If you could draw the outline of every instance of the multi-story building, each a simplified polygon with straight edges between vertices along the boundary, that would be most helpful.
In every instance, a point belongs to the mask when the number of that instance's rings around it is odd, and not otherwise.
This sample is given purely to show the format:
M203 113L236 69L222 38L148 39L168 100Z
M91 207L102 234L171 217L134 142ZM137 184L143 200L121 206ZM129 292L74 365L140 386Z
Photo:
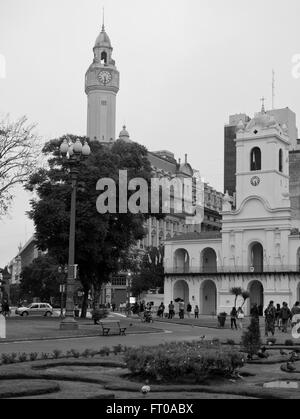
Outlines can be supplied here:
M165 249L165 304L182 297L186 304L198 305L202 314L210 314L225 311L229 314L234 304L234 297L231 291L233 287L239 287L251 294L244 307L249 315L252 304L257 304L263 310L271 300L277 303L287 302L290 307L300 298L300 246L299 221L293 217L290 189L290 169L289 156L291 145L287 124L279 125L272 113L266 113L264 107L251 121L245 124L242 120L237 124L236 141L236 199L234 208L227 193L223 200L222 223L222 232L197 233L176 237L166 242ZM294 153L296 157L292 164L297 166L298 154Z
M96 139L102 143L109 145L115 141L116 99L119 90L120 76L112 57L113 47L103 25L100 33L93 48L94 58L86 74L85 83L85 90L88 99L87 118L87 136L92 139ZM163 244L165 240L181 234L198 231L220 231L220 213L222 205L222 195L207 184L204 187L205 203L203 223L198 225L186 223L186 214L176 214L171 212L163 220L159 220L154 217L149 218L146 228L148 236L136 245L142 252L151 247L157 247ZM185 162L177 161L171 151L158 151L156 152L149 152L148 157L152 167L154 177L171 179L175 176L181 178L193 178L195 172L188 162L185 155ZM117 304L126 303L128 299L128 283L127 274L121 274L112 279L112 283L104 287L102 295L102 302L109 303L113 301ZM130 136L124 125L118 139L130 142Z

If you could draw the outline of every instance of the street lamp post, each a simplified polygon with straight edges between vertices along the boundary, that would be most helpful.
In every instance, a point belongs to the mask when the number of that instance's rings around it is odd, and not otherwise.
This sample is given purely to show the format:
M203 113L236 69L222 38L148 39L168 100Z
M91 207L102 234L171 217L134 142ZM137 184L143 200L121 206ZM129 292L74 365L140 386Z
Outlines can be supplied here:
M63 267L59 266L58 271L60 275L60 285L61 303L60 301L61 308L60 306L61 312L60 316L62 320L64 317L64 297L66 285L65 284L65 275L69 274L68 273L68 268L67 266L63 268Z
M130 271L127 276L127 312L129 317L131 312L130 307L131 306L130 299L131 295L132 279L132 275Z
M69 165L72 183L71 209L70 218L69 249L68 266L68 274L66 288L66 311L65 318L60 322L60 330L74 330L78 329L78 324L74 318L74 301L73 296L75 277L75 249L76 203L77 182L79 171L79 165L81 160L88 157L91 151L87 142L83 145L78 138L75 143L68 143L66 139L61 145L60 150L62 155L67 161Z
M3 275L1 271L0 273L0 305L2 302L3 297L2 292L2 287Z

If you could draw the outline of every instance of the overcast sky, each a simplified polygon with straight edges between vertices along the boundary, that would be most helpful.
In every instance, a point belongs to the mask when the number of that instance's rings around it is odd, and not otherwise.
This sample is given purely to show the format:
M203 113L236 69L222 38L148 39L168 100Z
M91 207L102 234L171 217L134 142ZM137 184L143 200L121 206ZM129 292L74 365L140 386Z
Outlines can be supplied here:
M153 151L163 149L171 150L178 159L188 153L190 162L212 186L223 191L223 130L229 114L245 112L252 116L260 107L260 98L265 95L267 108L271 107L271 89L272 67L276 72L276 107L289 107L298 114L300 109L300 80L292 77L292 57L300 52L300 0L179 0L0 0L0 54L5 57L7 68L6 79L0 79L0 113L9 113L13 119L26 114L30 121L38 123L38 132L45 140L68 133L86 135L86 97L84 91L84 75L93 58L92 48L102 25L102 6L105 6L105 26L114 48L113 57L122 77L117 102L117 134L125 122L132 139L143 144ZM0 267L15 256L18 244L28 238L33 231L32 223L25 217L25 211L29 209L28 196L20 189L10 216L0 222Z

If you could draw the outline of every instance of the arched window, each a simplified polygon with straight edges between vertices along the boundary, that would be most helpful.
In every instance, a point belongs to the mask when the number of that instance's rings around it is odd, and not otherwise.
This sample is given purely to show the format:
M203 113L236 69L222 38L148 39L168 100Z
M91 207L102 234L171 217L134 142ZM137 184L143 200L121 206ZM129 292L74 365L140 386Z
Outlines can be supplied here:
M103 64L107 64L107 54L104 50L101 54L101 63Z
M261 170L261 151L258 147L254 147L251 152L250 163L250 167L251 171L256 171Z
M279 171L282 172L283 172L283 152L281 148L279 151Z

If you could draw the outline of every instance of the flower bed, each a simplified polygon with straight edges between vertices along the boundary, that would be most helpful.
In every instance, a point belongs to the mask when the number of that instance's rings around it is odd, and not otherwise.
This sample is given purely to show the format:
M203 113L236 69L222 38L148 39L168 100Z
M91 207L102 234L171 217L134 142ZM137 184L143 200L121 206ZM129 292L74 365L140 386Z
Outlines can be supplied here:
M144 347L127 349L125 353L125 361L132 374L160 382L182 382L188 379L197 383L214 376L228 377L234 375L240 367L244 365L243 355L229 346L223 346L209 342L185 342L181 343L169 343L160 345L156 347Z

